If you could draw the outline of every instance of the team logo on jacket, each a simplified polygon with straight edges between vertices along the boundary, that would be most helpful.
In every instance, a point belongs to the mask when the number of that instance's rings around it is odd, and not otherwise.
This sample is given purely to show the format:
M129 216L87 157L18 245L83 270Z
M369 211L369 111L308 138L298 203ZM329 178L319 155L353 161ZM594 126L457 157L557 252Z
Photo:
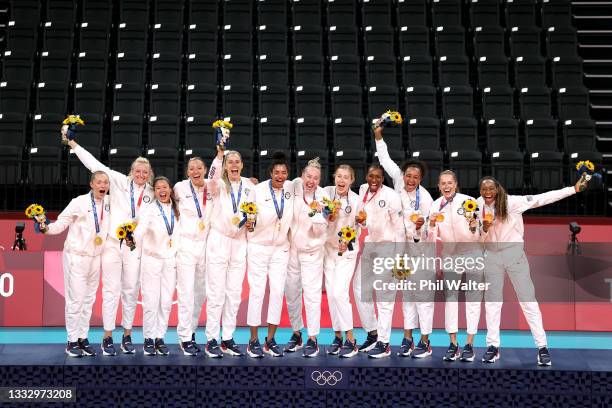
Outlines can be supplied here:
M465 209L462 207L461 207L457 210L457 214L463 216L465 213Z
M104 208L106 212L109 212L110 210L110 204L106 204Z
M248 195L250 191L250 189L249 188L245 188L244 191L246 195Z
M144 195L143 200L145 203L150 203L151 199L149 196L145 196Z
M379 207L384 208L386 206L386 202L383 200L379 200L378 205L379 203Z
M207 200L212 200L212 194L213 193L207 192L207 197L206 195Z
M352 207L349 205L347 205L345 209L345 213L350 214L352 211Z
M285 192L284 196L286 200L287 199L290 199L291 197L291 193L289 192Z

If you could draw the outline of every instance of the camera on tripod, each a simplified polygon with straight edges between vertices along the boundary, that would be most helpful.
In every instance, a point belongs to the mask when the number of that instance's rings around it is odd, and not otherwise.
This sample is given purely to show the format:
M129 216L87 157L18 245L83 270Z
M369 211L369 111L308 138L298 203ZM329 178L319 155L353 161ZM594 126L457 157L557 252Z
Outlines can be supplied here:
M23 251L27 250L27 247L25 239L23 236L23 232L25 229L25 223L23 222L17 222L15 228L15 240L11 250L15 251L16 250Z

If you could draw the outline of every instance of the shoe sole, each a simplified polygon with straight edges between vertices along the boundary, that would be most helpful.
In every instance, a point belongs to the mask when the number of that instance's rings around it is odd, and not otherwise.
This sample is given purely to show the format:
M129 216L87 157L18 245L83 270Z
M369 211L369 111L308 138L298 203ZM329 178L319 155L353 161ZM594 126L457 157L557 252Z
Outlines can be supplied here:
M145 355L150 355L148 356L156 355L156 351L155 350L151 352L148 351L143 349L144 356Z
M86 352L85 350L81 349L83 353L83 356L92 357L96 356L96 353L94 352Z
M475 358L475 356L471 356L473 357L466 357L468 358L461 357L460 360L462 362L473 362Z
M197 352L194 351L193 353L188 352L183 349L183 348L179 346L181 350L185 356L197 356Z
M221 350L223 354L227 354L234 357L240 357L244 355L245 354L239 353L238 353L230 349L229 348L225 349L222 347L221 346Z
M169 351L164 353L165 352L162 352L158 350L156 350L155 354L158 355L166 356L170 354Z
M291 353L296 352L304 347L302 346L304 345L296 345L295 347L291 348L285 348L284 351L287 352Z
M373 344L367 347L362 349L358 349L358 352L368 352L372 350L376 345L376 343L373 343Z
M120 346L120 348L123 354L133 354L135 353L135 349L132 350L128 350L126 349L122 346Z
M74 354L67 350L65 350L66 355L68 355L69 357L76 358L80 358L84 356L81 354Z
M317 346L317 350L313 353L309 355L307 355L303 354L303 357L307 358L311 358L315 357L319 354L319 350L320 351L318 347Z
M353 350L353 351L344 355L339 355L340 358L349 358L353 357L359 353L358 350Z
M483 357L482 362L491 364L494 363L500 359L500 357L498 356L496 356L491 359L488 360L484 358Z
M116 356L117 353L116 352L110 353L105 351L104 348L101 347L101 349L104 357L105 356Z
M411 357L414 358L424 358L428 357L432 355L432 351L427 351L427 352L420 354L412 354Z
M266 350L264 346L263 352L273 357L281 357L284 355L282 354L276 353L274 352L270 349Z
M251 352L250 349L247 348L247 355L252 358L261 358L265 357L263 355L259 355Z
M388 357L392 354L390 352L386 352L384 353L383 353L375 355L369 355L368 353L368 357L378 359Z
M398 352L397 355L401 357L410 357L414 349L410 349L407 353Z
M340 349L339 349L335 351L332 351L326 350L326 353L329 355L338 355L340 353Z
M552 362L545 363L541 362L538 358L538 365L541 366L551 366L552 364Z
M457 360L460 357L456 355L455 354L452 358L448 357L443 357L443 360L446 361L452 362Z

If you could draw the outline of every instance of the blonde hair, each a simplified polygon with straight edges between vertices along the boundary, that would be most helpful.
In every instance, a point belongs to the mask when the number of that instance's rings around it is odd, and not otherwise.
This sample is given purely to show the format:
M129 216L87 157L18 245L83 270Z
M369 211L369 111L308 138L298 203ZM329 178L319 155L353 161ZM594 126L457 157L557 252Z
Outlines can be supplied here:
M229 179L226 168L225 166L226 166L227 157L231 155L237 155L240 160L242 163L242 157L241 155L238 151L232 150L228 151L227 151L224 157L223 162L222 168L223 168L222 175L222 179L224 182L228 193L231 191L231 187Z
M304 174L307 168L310 167L314 168L320 171L321 171L320 157L315 157L315 158L308 161L307 165L303 168L302 173L303 174Z
M352 180L351 185L355 180L356 179L354 170L350 165L344 164L340 164L342 165L338 165L335 172L334 173L334 177L335 177L338 170L344 170L348 171L352 178Z
M152 185L153 184L154 176L154 172L151 165L149 160L147 158L143 157L137 157L133 162L131 165L130 169L129 178L133 178L132 174L136 165L139 164L144 164L148 166L149 168L150 173L148 183Z

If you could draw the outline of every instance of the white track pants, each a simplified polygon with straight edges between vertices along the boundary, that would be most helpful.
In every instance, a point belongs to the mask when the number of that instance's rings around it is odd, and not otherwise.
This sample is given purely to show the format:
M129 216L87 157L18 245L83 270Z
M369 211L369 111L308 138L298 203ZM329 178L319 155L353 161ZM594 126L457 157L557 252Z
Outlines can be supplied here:
M453 271L444 271L445 291L445 328L448 333L458 333L458 290L450 290L448 287L448 282L453 281L461 281L464 274L466 280L468 279L474 282L481 283L484 281L484 270L473 269L467 270L463 273L457 273ZM465 291L465 299L467 334L475 334L477 333L481 310L481 305L483 297L483 291L475 290ZM473 255L458 255L464 257L482 256L480 255Z
M124 244L119 249L119 241L113 238L108 238L102 251L102 282L103 286L102 295L103 300L102 307L103 323L105 332L115 330L117 310L120 298L122 303L122 327L131 330L136 310L140 285L140 266L141 250L138 246L134 251L130 251L129 247Z
M84 256L63 252L63 259L64 282L65 304L65 323L69 342L75 342L80 338L87 338L92 310L100 278L101 261L100 256Z
M332 324L333 330L344 332L353 329L353 317L349 291L351 282L355 268L356 259L356 255L355 251L346 251L342 256L338 256L337 249L326 246L324 262L325 284Z
M353 287L354 297L362 327L367 332L377 330L378 323L375 312L373 290L372 283L374 279L374 275L371 270L362 270L363 257L368 256L362 253L358 259L353 279ZM366 287L369 292L365 293Z
M288 311L291 324L294 331L303 329L302 308L302 291L306 310L307 328L308 336L317 336L320 331L321 303L323 272L323 257L324 249L321 248L312 252L301 252L291 245L287 274L285 293Z
M206 263L207 320L206 325L207 340L219 340L221 321L223 325L222 340L231 340L236 327L236 319L241 300L242 286L246 269L246 258L247 244L246 237L236 238L229 238L211 229L209 236L207 248Z
M486 258L485 282L490 283L489 289L485 294L485 308L487 327L487 335L486 340L487 346L500 347L500 323L503 298L503 290L505 275L507 273L517 295L518 300L535 341L536 347L543 347L547 345L546 334L543 327L542 316L536 299L534 286L530 274L529 263L523 250L511 260L490 252Z
M247 324L250 326L261 326L261 320L262 310L266 287L266 280L269 284L269 294L267 318L266 320L268 324L278 325L280 323L287 272L287 267L289 260L289 247L288 243L282 246L268 246L248 243L248 256L247 260L248 264L248 270L247 277L249 285L249 296L247 316Z
M196 332L198 325L199 319L206 296L205 255L206 241L198 241L192 240L189 244L180 248L176 256L177 274L178 317L177 332L181 342L190 341L192 334Z
M414 329L419 328L422 335L432 334L434 311L434 304L435 292L431 290L422 289L424 290L407 291L403 292L403 300L402 307L404 322L404 329ZM435 282L435 272L431 271L421 270L411 276L410 281L415 282L416 287L419 288L421 281L425 280L431 282Z
M142 300L143 310L143 336L146 338L163 338L167 332L169 318L172 307L174 290L176 285L176 262L174 257L163 259L157 258L143 254L141 261L142 270L141 281Z

